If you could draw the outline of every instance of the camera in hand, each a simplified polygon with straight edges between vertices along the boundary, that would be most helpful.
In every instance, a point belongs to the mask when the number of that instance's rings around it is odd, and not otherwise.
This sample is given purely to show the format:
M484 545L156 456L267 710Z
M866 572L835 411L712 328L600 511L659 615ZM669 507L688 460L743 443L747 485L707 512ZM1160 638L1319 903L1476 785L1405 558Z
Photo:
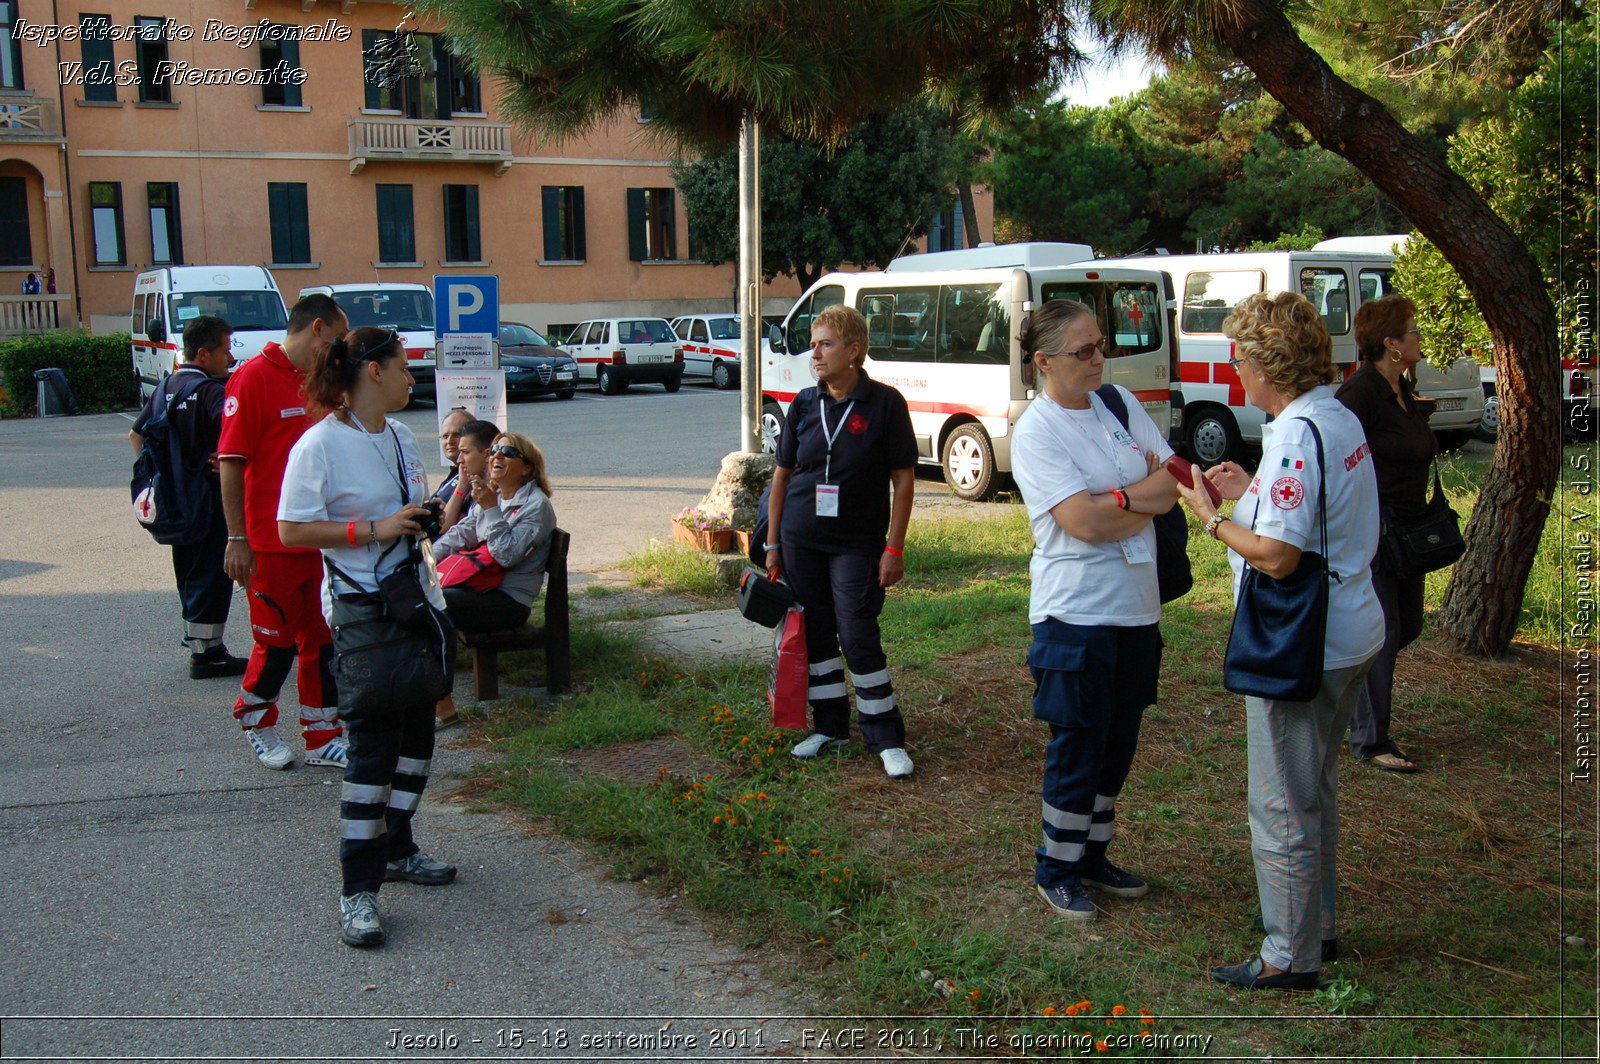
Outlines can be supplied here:
M436 498L430 498L423 501L422 505L428 510L427 514L418 516L416 520L421 529L421 535L430 541L439 538L442 534L441 520L443 507L443 502Z

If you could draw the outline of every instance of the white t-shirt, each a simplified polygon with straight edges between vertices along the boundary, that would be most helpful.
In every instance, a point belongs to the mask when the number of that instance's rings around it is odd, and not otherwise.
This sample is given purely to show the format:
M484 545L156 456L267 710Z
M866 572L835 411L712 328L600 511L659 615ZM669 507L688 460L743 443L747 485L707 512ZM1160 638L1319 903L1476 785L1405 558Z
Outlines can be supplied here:
M1263 430L1263 456L1256 475L1231 516L1231 520L1262 535L1311 551L1321 551L1321 525L1317 506L1319 473L1315 437L1301 417L1313 419L1321 435L1327 475L1326 498L1328 561L1338 580L1331 581L1324 668L1348 667L1364 661L1382 647L1386 624L1371 580L1371 564L1379 543L1379 504L1376 479L1370 449L1358 419L1337 400L1331 387L1319 386L1293 400ZM1229 550L1236 599L1244 565L1242 557Z
M409 427L388 418L383 432L375 434L347 424L332 413L304 433L288 455L277 519L290 522L356 521L359 545L322 549L323 555L367 591L375 591L378 581L410 556L411 544L405 541L375 544L366 542L366 522L385 519L401 507L403 472L406 502L419 502L427 496L427 480L417 441ZM442 609L445 603L426 565L423 580L433 603ZM331 613L331 591L326 567L321 591L325 617ZM344 580L338 580L340 592L348 591Z
M1089 410L1068 410L1041 392L1018 421L1011 444L1012 473L1027 505L1036 542L1031 561L1030 624L1051 618L1078 625L1140 626L1160 622L1160 605L1155 562L1156 536L1149 525L1130 539L1129 552L1145 560L1132 564L1118 541L1094 543L1078 539L1059 526L1050 511L1061 502L1083 491L1098 494L1139 482L1149 476L1145 454L1154 452L1163 463L1173 452L1137 399L1128 390L1118 387L1129 414L1129 432L1092 392Z

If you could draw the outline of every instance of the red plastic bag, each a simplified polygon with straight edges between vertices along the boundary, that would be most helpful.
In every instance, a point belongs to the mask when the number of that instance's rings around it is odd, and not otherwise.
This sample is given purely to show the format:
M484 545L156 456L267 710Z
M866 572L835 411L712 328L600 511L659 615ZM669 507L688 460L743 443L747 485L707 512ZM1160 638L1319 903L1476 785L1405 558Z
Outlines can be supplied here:
M491 555L487 544L481 544L474 549L450 555L438 562L437 569L442 587L461 587L473 590L484 591L498 588L503 581L505 569Z
M775 728L804 729L809 725L807 711L809 675L803 608L796 604L788 610L783 621L776 630L774 662L769 683L769 702Z

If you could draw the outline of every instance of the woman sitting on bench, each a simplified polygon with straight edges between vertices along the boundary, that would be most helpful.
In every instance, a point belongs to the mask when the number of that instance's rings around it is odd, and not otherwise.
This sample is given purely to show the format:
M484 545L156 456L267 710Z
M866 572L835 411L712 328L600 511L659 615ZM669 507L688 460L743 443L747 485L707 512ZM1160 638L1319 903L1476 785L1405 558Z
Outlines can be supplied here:
M525 435L503 432L490 447L488 478L476 480L473 496L477 508L433 543L448 614L460 632L484 632L518 628L526 621L543 582L556 515L549 498L551 492L542 451Z

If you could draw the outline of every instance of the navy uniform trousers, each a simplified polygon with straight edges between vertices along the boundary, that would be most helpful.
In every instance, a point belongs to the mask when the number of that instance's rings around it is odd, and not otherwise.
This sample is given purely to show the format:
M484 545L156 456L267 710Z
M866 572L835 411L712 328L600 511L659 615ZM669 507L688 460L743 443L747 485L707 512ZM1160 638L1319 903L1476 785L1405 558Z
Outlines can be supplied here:
M434 746L434 702L398 707L391 715L378 720L345 719L345 732L350 751L341 790L340 851L344 896L380 890L388 862L405 859L420 850L412 837L412 821L428 778Z
M1051 726L1042 787L1042 842L1036 853L1035 881L1046 888L1073 879L1104 856L1113 834L1116 800L1131 768L1144 709L1156 701L1162 644L1158 624L1131 627L1075 625L1052 619L1033 625L1034 639L1027 658L1035 682L1034 715Z
M832 554L786 544L781 547L783 573L804 610L809 668L809 697L816 731L837 739L849 738L849 700L844 680L846 662L855 692L861 732L871 753L905 746L905 728L888 672L878 621L886 597L878 582L881 552Z

